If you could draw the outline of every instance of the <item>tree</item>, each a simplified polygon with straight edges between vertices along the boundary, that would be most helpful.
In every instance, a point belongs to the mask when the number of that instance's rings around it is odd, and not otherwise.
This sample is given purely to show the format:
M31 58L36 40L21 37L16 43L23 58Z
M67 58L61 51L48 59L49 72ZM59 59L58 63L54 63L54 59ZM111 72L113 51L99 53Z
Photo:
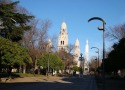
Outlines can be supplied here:
M74 72L75 71L80 71L80 67L79 67L75 65L73 67Z
M123 38L125 38L125 23L112 27L110 27L106 30L107 32L106 33L106 37L109 38L111 39L109 40L114 40L118 41Z
M114 40L116 43L113 44L112 49L108 52L107 57L105 60L105 68L106 72L114 72L114 74L117 74L117 71L120 69L124 69L125 67L124 68L125 62L124 63L125 57L124 55L125 51L125 43L124 45L125 41L124 38L125 40L125 23L122 24L116 25L112 27L110 27L105 31L107 31L106 36L107 37L111 40Z
M43 54L47 53L46 49L47 43L48 33L48 29L50 25L50 21L48 20L39 21L35 19L34 19L30 22L30 26L32 26L30 30L29 31L25 31L23 38L21 41L21 43L24 47L28 48L29 54L32 58L33 62L33 66L36 70L37 68L37 61ZM40 27L38 29L38 26L42 26Z
M74 45L70 44L68 46L68 53L70 53L71 54L74 48Z
M113 49L108 55L108 57L105 61L106 70L110 72L114 72L117 73L117 71L121 69L125 69L125 60L124 62L125 58L125 55L124 57L125 51L125 38L121 38L123 39L119 40L119 43L115 44L111 47L113 47Z
M70 69L73 65L73 55L71 53L67 53L65 50L61 50L57 53L60 58L64 61L65 65L65 69Z
M16 7L19 2L19 1L14 2L10 2L12 1L10 0L11 1L7 3L2 0L1 0L0 5L0 19L2 22L2 26L4 27L1 31L0 35L3 37L8 39L12 41L16 41L16 42L22 39L22 37L24 33L24 31L29 30L31 28L28 24L28 23L33 17L33 16L20 13L18 12Z
M0 0L0 5L1 3L4 4L12 3L12 1L10 0Z
M93 56L95 57L92 57L90 62L89 63L89 70L95 72L97 69L97 57Z
M3 38L0 38L0 56L1 64L5 66L12 66L12 67L16 64L20 66L22 65L25 66L29 63L32 63L32 60L28 53L28 50L22 46L18 45L20 44L15 43Z
M46 54L41 57L38 61L38 65L43 67L44 68L48 68L48 59L49 61L49 68L57 70L62 70L64 67L64 63L56 54L50 53L51 54Z

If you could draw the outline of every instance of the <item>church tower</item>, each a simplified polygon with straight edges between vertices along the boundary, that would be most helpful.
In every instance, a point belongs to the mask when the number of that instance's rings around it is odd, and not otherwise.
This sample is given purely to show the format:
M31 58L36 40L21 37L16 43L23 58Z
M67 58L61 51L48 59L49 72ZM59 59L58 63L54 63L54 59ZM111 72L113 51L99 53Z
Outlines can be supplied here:
M88 74L89 70L89 49L88 40L86 40L85 51L85 55L84 68L84 73L85 75Z
M89 56L89 49L88 40L86 40L85 51L85 61L88 62Z
M80 67L80 63L79 59L80 55L80 44L78 39L77 38L74 46L74 62L78 65L76 66Z
M46 50L47 52L52 51L52 43L50 39L48 39L47 46L46 45Z
M61 50L66 50L64 51L68 52L68 38L67 27L65 22L62 22L61 28L60 29L60 33L58 39L58 52Z

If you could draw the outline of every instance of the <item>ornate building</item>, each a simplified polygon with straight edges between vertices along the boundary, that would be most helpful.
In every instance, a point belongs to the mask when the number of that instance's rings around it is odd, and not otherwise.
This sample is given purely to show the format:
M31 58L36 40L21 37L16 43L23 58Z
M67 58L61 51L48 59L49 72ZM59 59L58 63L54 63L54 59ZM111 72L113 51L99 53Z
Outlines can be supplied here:
M58 39L58 51L61 50L66 50L64 51L68 52L68 38L67 27L65 22L63 22L60 29L60 33Z
M62 23L59 36L58 39L58 51L62 50L66 50L64 51L68 52L68 38L67 27L65 22L62 22ZM78 67L80 67L80 63L79 59L80 53L80 46L79 41L77 38L74 46L74 51L73 55L74 57L74 61Z
M52 51L52 43L50 39L48 39L47 45L46 48L47 53L48 52Z
M84 74L88 74L89 70L89 49L88 40L86 40L85 50L85 54L84 67Z
M74 62L78 65L76 66L80 67L80 59L79 61L80 53L80 46L78 38L77 37L74 47Z
M58 39L58 52L61 50L66 50L64 51L68 52L68 38L67 27L65 22L62 22L61 28L60 29L60 33ZM80 44L78 39L76 39L76 41L74 45L74 50L73 54L74 58L74 61L79 68L80 66L83 62L82 63L79 59L80 55ZM88 44L88 40L87 39L86 44L85 51L86 49L85 54L84 68L85 71L86 69L89 70L88 65L88 48L89 48Z

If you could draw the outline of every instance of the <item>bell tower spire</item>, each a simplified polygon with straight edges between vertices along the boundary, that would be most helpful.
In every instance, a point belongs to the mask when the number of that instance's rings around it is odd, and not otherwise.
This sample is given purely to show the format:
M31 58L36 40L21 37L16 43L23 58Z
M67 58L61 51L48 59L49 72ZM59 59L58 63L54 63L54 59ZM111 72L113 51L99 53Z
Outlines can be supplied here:
M60 29L60 33L58 39L58 51L62 50L66 50L64 51L68 52L68 36L66 23L63 21Z
M77 38L75 42L74 49L74 62L78 65L76 66L80 67L80 63L79 59L80 55L80 44L78 38Z
M89 47L88 40L86 40L85 51L85 55L84 68L84 75L88 74L89 70Z

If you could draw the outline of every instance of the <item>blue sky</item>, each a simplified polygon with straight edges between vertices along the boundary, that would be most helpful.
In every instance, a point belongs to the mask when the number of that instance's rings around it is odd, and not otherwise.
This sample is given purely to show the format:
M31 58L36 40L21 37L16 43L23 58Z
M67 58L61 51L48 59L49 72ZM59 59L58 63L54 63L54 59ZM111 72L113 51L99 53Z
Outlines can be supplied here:
M74 44L77 37L79 39L80 43L81 54L82 53L84 53L85 45L87 38L89 42L89 50L90 56L94 56L98 54L95 53L96 49L91 49L91 47L97 47L101 50L99 51L102 52L102 31L97 30L98 25L99 26L102 26L102 22L100 21L95 21L97 20L88 23L88 19L92 17L99 17L103 18L106 22L106 27L112 26L120 24L125 23L125 0L19 0L20 2L19 4L24 7L30 12L38 19L48 19L50 20L52 24L49 30L49 34L52 35L56 35L58 36L60 31L60 27L63 21L65 21L67 25L67 29L69 37L69 43ZM106 48L110 47L111 45L111 41L108 41L106 38ZM15 0L14 0L12 1L17 1Z

